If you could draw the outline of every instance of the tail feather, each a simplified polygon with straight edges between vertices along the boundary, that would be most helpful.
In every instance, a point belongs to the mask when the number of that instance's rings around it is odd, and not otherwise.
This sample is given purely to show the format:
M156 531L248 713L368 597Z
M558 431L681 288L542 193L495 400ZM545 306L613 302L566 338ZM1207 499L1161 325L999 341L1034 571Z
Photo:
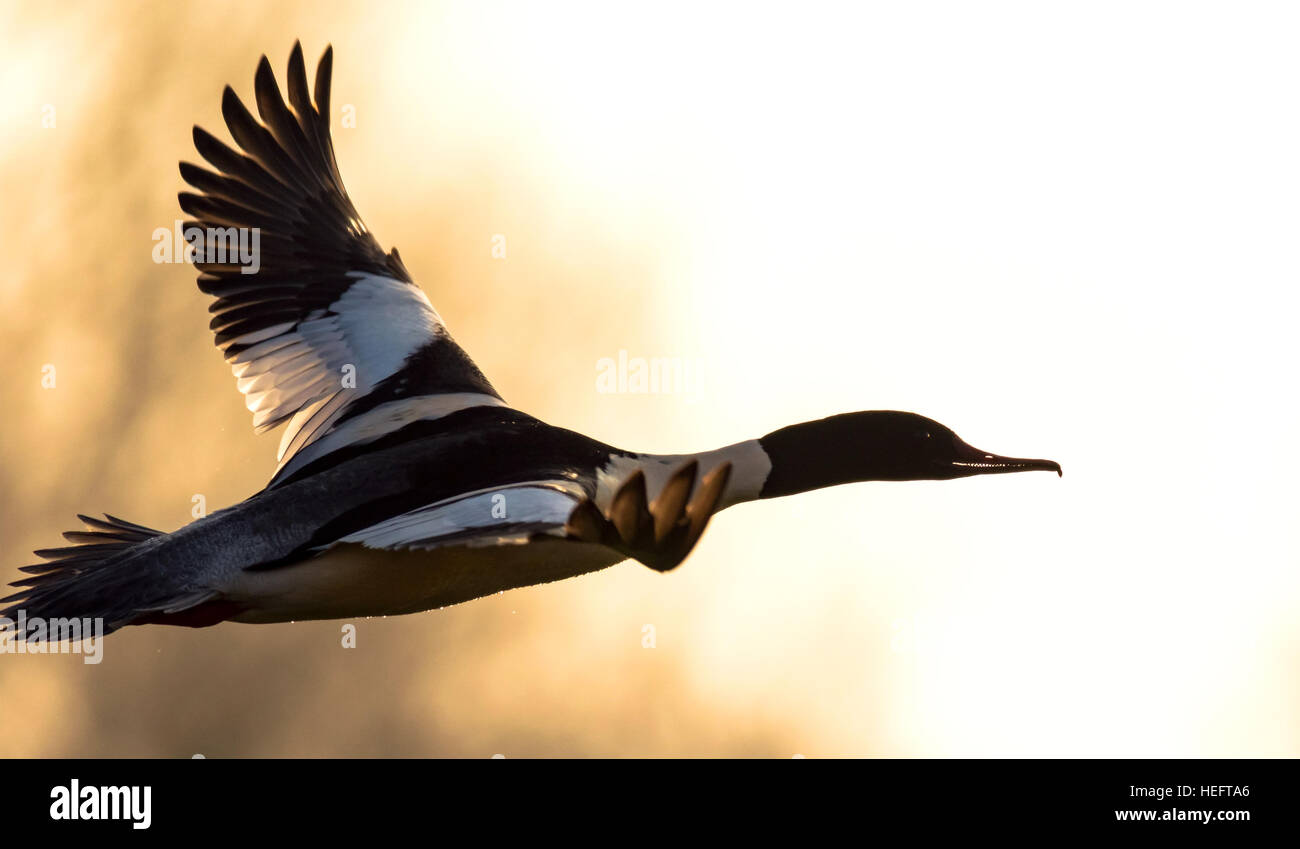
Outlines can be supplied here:
M0 612L0 617L13 619L21 609L29 619L36 617L102 618L106 632L130 623L148 603L148 589L133 585L134 570L117 568L140 545L165 533L106 514L104 520L78 514L88 530L64 532L63 537L74 545L37 550L33 553L47 562L20 567L20 571L33 575L10 583L18 591L0 599L0 604L10 604ZM165 601L167 607L174 607L177 600L155 599L159 603Z

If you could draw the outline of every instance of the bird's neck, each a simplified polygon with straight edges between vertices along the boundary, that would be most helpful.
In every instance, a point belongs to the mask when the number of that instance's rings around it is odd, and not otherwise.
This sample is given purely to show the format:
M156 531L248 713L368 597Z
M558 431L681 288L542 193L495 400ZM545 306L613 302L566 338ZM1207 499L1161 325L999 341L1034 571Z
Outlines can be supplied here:
M645 477L648 497L653 500L659 493L671 475L688 462L694 460L699 463L699 474L703 476L724 463L731 463L731 472L727 486L716 509L720 510L733 505L758 499L772 467L768 456L759 445L759 440L754 439L713 450L690 454L662 454L613 452L606 463L598 470L596 502L601 509L606 509L614 493L633 472L640 471Z
M876 480L909 480L926 478L928 472L900 465L899 454L883 429L876 424L899 414L886 411L849 413L787 426L762 437L695 454L613 454L601 473L598 504L608 499L629 474L638 469L645 473L649 498L653 499L671 474L688 460L698 460L701 475L725 462L732 463L732 472L718 509L749 501L790 495L847 483Z
M919 479L924 473L910 474L900 466L887 441L870 439L875 412L856 412L790 425L770 433L756 441L770 461L771 467L758 498L775 498L848 483L867 481Z

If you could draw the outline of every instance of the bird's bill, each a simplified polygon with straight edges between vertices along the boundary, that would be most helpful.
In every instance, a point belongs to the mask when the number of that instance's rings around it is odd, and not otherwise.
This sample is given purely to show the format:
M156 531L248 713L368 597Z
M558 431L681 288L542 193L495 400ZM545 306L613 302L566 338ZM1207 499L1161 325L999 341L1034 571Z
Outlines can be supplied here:
M1062 467L1056 461L1042 459L1031 459L1007 457L982 451L956 439L956 458L943 464L954 477L988 474L997 474L1030 471L1052 471L1063 477Z

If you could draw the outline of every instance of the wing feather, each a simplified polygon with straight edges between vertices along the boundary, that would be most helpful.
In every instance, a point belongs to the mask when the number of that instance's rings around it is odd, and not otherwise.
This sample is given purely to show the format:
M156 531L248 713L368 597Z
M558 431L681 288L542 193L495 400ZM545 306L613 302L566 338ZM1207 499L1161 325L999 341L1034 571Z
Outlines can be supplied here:
M427 550L446 545L497 545L528 542L538 534L565 539L565 522L584 497L580 487L571 480L530 482L489 489L444 500L388 519L339 539L336 543L355 543L371 548L417 550Z
M438 313L414 282L395 251L386 254L362 222L344 188L329 132L332 50L327 48L315 72L314 97L309 93L301 45L295 44L288 63L287 104L266 56L261 57L254 79L255 116L228 85L222 93L221 111L235 147L196 126L192 134L196 150L210 168L182 161L179 174L193 190L178 193L179 206L195 219L184 224L187 239L202 237L195 260L200 290L212 296L210 330L229 363L259 433L289 422L280 447L281 466L342 422L382 404L421 395L465 394L497 402L501 399L465 353L452 341ZM355 381L343 380L349 365Z

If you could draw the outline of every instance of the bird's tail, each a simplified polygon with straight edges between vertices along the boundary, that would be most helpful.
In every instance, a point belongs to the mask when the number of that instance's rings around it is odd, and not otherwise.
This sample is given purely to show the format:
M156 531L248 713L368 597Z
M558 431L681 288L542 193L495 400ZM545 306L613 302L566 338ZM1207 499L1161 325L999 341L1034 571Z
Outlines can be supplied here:
M214 624L185 622L185 613L205 604L216 594L209 590L187 590L159 580L158 557L150 555L169 535L107 514L101 519L78 515L88 530L64 532L63 537L74 545L34 551L45 562L20 568L32 576L11 582L18 591L0 600L0 604L9 604L0 614L11 622L95 620L105 635L127 624L153 622L176 624ZM29 636L20 630L14 637L23 639Z

